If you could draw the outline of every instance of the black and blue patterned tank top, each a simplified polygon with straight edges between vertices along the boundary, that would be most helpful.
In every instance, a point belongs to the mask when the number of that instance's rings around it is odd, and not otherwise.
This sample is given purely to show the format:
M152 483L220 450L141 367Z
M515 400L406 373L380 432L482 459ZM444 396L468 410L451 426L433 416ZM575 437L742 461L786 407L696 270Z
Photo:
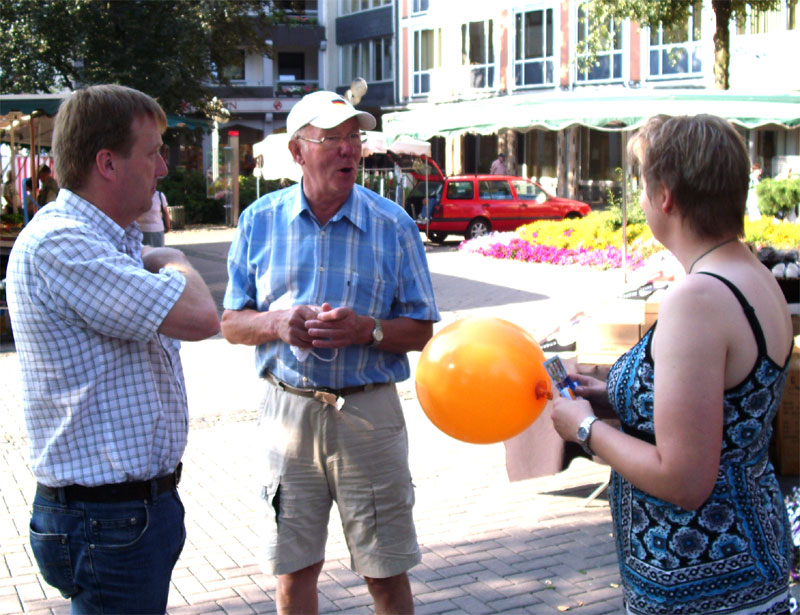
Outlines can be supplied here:
M738 288L722 277L708 273L726 283L742 305L758 345L758 359L744 382L724 393L724 419L721 461L715 486L709 499L696 511L686 510L645 493L612 471L610 498L627 613L654 615L659 614L760 613L773 614L788 612L788 578L792 545L788 516L768 450L774 418L783 393L790 360L780 367L768 356L763 332L753 310ZM626 433L654 444L654 366L651 347L655 324L635 346L618 360L609 372L608 395Z

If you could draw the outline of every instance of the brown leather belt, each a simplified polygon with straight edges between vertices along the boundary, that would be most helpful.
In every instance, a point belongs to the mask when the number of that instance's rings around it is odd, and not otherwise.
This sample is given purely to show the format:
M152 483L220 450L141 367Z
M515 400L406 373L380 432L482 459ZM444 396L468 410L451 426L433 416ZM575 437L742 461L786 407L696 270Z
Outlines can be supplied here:
M265 379L277 387L289 393L304 397L316 399L322 402L341 409L345 397L358 393L372 390L380 386L384 386L389 383L375 383L335 389L325 387L311 388L301 388L295 387L279 379L267 372L264 376Z
M153 483L155 483L156 493L160 495L166 491L176 488L180 481L182 470L182 463L179 463L174 472L157 478L145 481L117 483L90 487L75 484L62 487L51 487L38 483L36 493L50 501L57 502L64 500L91 502L119 502L150 499L153 494Z

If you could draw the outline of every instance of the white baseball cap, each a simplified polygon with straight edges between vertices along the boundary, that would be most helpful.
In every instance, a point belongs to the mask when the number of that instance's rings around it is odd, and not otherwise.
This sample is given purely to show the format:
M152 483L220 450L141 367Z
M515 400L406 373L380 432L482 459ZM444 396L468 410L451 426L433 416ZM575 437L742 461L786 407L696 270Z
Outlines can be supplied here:
M358 110L342 96L334 92L328 91L317 91L306 95L292 108L287 118L287 133L291 139L297 131L309 124L322 129L331 129L354 117L358 119L359 125L362 130L372 130L376 125L376 118L368 112Z

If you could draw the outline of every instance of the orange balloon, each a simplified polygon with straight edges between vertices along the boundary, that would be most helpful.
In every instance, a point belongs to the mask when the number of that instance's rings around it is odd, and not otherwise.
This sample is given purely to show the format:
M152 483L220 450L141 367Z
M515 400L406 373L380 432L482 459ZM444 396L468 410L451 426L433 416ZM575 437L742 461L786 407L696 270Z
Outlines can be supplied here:
M472 443L493 443L506 440L520 433L536 420L552 395L550 391L550 379L544 367L545 356L537 343L522 327L498 318L484 317L470 317L455 322L445 327L430 339L422 351L415 374L418 400L426 414L440 430L457 439Z

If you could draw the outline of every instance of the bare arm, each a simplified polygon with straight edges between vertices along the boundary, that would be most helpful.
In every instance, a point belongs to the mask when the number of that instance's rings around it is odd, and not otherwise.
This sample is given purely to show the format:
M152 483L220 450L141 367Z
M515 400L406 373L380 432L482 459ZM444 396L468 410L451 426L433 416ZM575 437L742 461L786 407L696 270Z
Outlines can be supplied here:
M251 308L247 308L240 310L224 310L221 323L222 333L226 340L234 344L241 344L254 346L272 341L279 340L299 347L310 348L312 340L306 329L306 321L316 316L317 308L305 305L299 305L285 310L274 310L262 312Z
M687 509L696 509L708 498L713 489L719 467L722 442L723 398L727 348L724 308L701 289L684 287L663 302L653 347L656 368L655 381L654 422L657 445L653 445L623 433L602 422L594 423L590 440L591 449L635 486L659 498ZM578 426L583 418L592 414L591 405L585 400L572 401L560 399L554 402L553 422L558 432L566 439L575 441Z
M371 344L374 319L370 316L358 315L350 307L334 308L325 303L321 309L311 306L295 306L287 310L260 312L252 309L234 310L225 310L222 319L222 335L231 343L256 345L279 339L287 343L301 347L334 348L357 344ZM421 350L432 334L433 324L429 321L419 321L408 318L399 318L381 321L385 337L379 348L390 352L403 353L413 350Z
M213 299L209 290L199 273L193 268L184 254L178 250L171 248L151 248L142 250L142 259L146 270L156 273L165 266L183 274L186 279L186 285L179 299L169 312L159 328L159 333L178 339L188 341L198 341L216 334L220 329L219 321Z

